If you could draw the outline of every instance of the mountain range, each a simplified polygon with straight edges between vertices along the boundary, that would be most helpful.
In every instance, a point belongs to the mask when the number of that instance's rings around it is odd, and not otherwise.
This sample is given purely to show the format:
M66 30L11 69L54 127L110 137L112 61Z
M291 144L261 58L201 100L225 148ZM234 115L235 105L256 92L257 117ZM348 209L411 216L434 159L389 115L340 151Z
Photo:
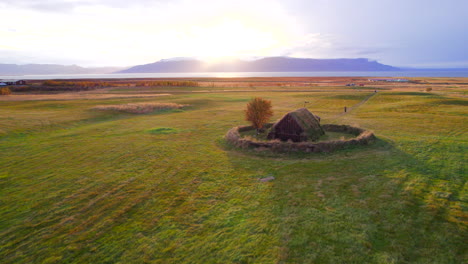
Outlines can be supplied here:
M153 63L135 66L118 72L119 73L169 73L192 72L299 72L322 71L395 71L400 69L363 58L353 59L317 59L301 58L279 57L268 57L255 60L237 60L214 62L205 61L193 59L167 60L162 60Z
M104 67L88 68L75 65L41 64L28 64L24 65L10 64L0 64L0 75L36 75L59 74L97 74L120 73L172 73L195 72L302 72L325 71L397 71L402 69L382 64L365 58L349 59L318 59L302 58L280 57L267 57L254 60L235 60L212 62L188 58L170 59L162 60L152 63L130 67Z
M23 65L11 64L0 64L0 75L37 75L60 74L100 74L113 73L125 69L124 67L101 67L87 68L75 65L44 64L27 64Z

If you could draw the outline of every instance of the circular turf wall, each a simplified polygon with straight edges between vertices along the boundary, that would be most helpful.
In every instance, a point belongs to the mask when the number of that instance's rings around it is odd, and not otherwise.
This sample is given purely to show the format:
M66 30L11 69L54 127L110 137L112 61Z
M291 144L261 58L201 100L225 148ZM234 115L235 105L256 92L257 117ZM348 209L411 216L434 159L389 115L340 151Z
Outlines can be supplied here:
M255 129L251 126L240 126L230 129L225 136L225 139L230 143L241 148L269 149L276 152L330 152L344 148L348 146L363 145L367 145L376 140L375 136L372 132L359 128L346 125L325 124L321 126L325 131L334 132L342 132L352 134L356 136L355 138L346 140L338 140L319 142L316 143L312 142L283 142L278 140L266 141L255 141L240 137L239 133ZM272 123L265 126L267 127L271 127Z

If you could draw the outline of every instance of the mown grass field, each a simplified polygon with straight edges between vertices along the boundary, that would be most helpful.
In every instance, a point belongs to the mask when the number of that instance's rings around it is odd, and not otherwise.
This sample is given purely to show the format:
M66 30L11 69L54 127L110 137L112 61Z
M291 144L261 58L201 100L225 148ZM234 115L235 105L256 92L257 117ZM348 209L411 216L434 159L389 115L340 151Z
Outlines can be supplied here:
M437 90L431 93L396 91L336 90L331 88L313 92L260 92L245 86L244 92L180 93L162 97L24 101L0 101L0 262L6 263L468 263L467 202L468 115L466 89ZM308 102L307 107L322 118L322 122L355 125L374 131L379 140L369 148L358 147L328 154L273 154L266 152L236 150L224 142L223 135L233 126L244 124L243 111L248 100L256 95L272 100L276 119ZM145 102L189 104L185 109L140 115L92 110L94 106ZM257 181L266 176L274 176L275 180L268 182ZM343 107L357 105L343 116ZM124 91L130 95L136 88Z

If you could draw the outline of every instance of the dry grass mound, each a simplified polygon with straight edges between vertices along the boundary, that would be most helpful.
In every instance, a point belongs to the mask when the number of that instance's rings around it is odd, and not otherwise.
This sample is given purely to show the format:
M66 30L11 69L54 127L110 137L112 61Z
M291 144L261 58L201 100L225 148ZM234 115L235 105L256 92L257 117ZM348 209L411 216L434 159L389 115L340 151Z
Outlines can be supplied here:
M106 111L113 111L129 113L136 114L142 114L165 110L180 109L187 106L187 105L172 103L127 103L129 104L109 105L100 105L92 108L93 110Z
M7 87L3 87L1 88L0 89L0 95L9 95L11 94L11 90Z

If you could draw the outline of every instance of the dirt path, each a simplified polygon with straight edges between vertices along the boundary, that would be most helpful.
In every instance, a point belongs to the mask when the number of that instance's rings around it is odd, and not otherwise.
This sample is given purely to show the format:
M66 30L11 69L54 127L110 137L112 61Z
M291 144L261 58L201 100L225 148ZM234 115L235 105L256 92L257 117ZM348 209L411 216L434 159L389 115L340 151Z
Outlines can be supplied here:
M360 102L346 109L348 110L345 112L340 113L334 116L333 118L337 118L347 114L354 110L355 109L359 107L365 103L369 100L378 93L376 91L368 96Z

